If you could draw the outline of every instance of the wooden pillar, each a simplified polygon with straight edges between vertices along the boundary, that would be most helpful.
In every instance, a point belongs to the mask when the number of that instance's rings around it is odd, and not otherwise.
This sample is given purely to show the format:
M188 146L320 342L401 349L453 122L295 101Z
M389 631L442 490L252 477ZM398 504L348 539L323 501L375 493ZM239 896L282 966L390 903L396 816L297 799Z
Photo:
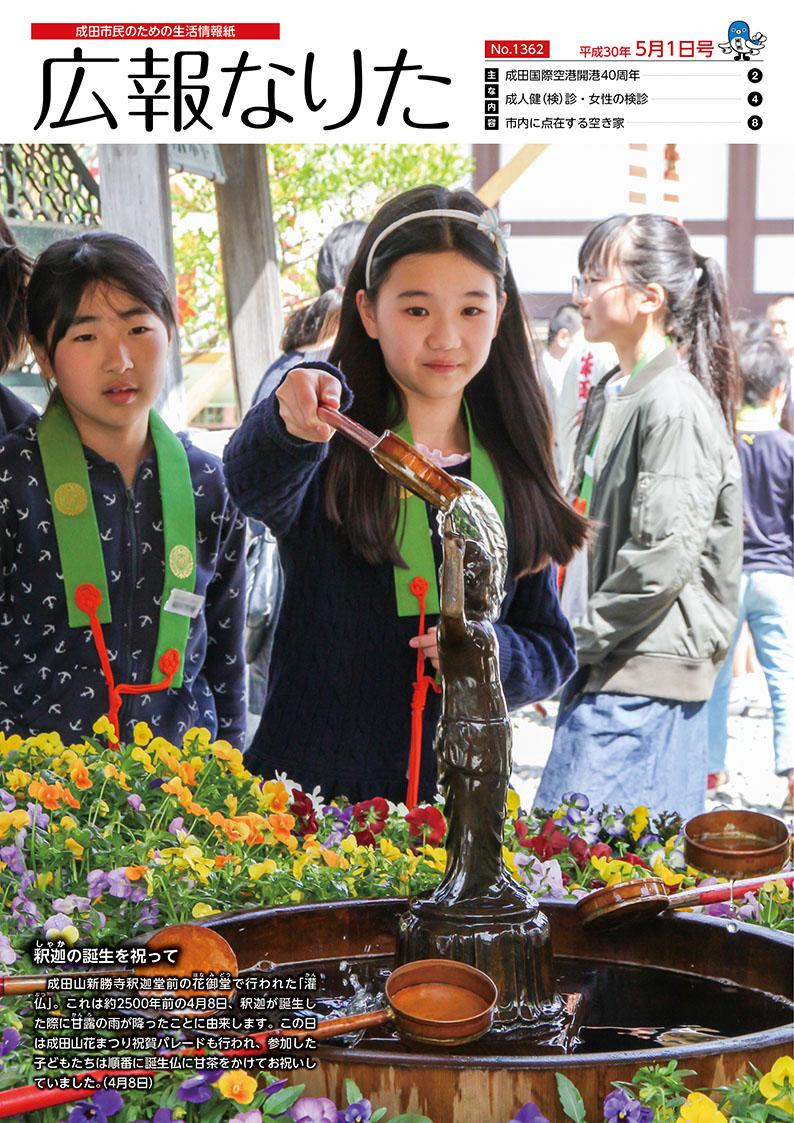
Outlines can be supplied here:
M248 408L254 392L266 369L279 354L282 325L280 282L264 145L242 144L222 144L220 148L227 182L215 186L221 249L235 383L241 417Z
M135 240L151 253L165 274L175 298L175 273L167 146L147 144L139 145L107 144L98 146L101 188L101 210L102 226L105 231L122 234ZM172 429L183 429L187 425L178 336L174 335L169 353L165 386L156 404L157 409Z
M757 150L756 144L730 144L728 148L728 195L726 269L731 305L740 315L754 309L755 273Z

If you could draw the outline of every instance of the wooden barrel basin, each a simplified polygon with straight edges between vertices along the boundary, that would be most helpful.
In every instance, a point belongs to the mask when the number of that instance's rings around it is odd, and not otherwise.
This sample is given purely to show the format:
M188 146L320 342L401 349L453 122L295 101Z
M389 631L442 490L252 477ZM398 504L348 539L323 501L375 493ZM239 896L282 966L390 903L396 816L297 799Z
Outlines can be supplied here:
M386 1106L389 1115L419 1111L438 1123L506 1123L523 1103L533 1100L551 1121L562 1117L553 1073L564 1072L579 1087L590 1119L601 1118L601 1107L615 1080L629 1080L640 1066L678 1059L680 1066L697 1071L687 1082L691 1090L722 1085L747 1072L750 1062L764 1073L780 1055L790 1053L794 982L794 941L790 936L705 916L682 914L658 917L641 926L606 932L583 928L572 902L545 900L540 903L549 920L560 991L582 994L581 1045L569 1053L531 1039L517 1042L492 1031L473 1044L449 1051L402 1041L390 1028L370 1031L356 1043L324 1042L313 1055L318 1067L293 1073L292 1080L306 1083L306 1095L326 1096L343 1105L345 1077L352 1078L375 1107ZM260 968L291 976L315 971L321 981L317 999L343 981L373 976L376 991L393 968L399 917L406 907L404 900L360 900L256 909L218 915L205 921L231 943L242 971Z

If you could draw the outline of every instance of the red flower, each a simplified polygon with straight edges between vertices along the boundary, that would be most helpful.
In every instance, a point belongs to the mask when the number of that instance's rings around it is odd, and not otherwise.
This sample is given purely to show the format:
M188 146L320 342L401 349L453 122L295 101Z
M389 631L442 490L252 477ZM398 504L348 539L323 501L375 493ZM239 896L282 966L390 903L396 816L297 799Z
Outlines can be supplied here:
M447 825L443 815L435 806L416 806L405 817L411 836L421 840L422 844L426 844L434 846L442 842L446 833Z
M554 820L550 817L543 825L540 834L525 840L520 844L534 851L541 859L545 861L557 856L567 849L571 841L568 836L558 829Z
M591 858L596 857L602 857L610 860L612 856L612 849L608 844L601 842L597 842L591 846L589 855Z
M293 801L289 807L289 811L295 818L295 830L300 837L316 833L318 829L316 814L313 802L307 794L298 789L293 789Z
M383 831L388 815L388 802L380 796L375 798L355 804L352 810L351 822L357 824L360 829L352 831L358 844L363 846L374 845L375 840L374 836Z
M585 840L579 836L575 836L569 840L569 847L571 855L579 866L583 868L590 854L590 848Z
M639 866L650 870L651 867L642 859L634 853L627 853L621 856L621 860L622 860L632 865Z

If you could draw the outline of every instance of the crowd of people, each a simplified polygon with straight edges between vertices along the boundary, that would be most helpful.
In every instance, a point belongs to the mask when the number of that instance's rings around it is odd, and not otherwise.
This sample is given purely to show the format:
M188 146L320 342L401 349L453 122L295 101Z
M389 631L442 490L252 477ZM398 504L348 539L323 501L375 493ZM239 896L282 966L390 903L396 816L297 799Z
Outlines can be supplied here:
M554 312L540 359L497 217L469 192L422 186L384 203L369 223L346 223L329 237L318 259L318 298L287 320L282 349L220 461L170 431L154 411L176 322L167 283L153 258L131 239L97 231L56 242L31 263L0 219L0 361L6 370L29 342L52 394L42 418L0 384L0 728L7 734L58 731L66 743L88 735L98 715L109 712L116 737L130 741L139 720L172 741L198 725L245 751L248 768L266 775L285 770L309 792L318 785L326 797L404 799L418 653L433 673L445 670L437 632L442 541L433 508L404 489L322 420L320 407L337 408L375 434L390 428L486 498L505 523L507 552L503 598L494 624L501 687L510 710L561 693L555 738L535 802L552 809L568 791L584 791L593 802L694 815L724 765L733 654L745 624L768 683L773 710L775 771L788 779L787 807L794 807L794 550L792 542L794 442L791 432L792 297L771 304L766 320L733 321L720 266L695 251L683 226L659 215L615 215L595 225L582 243L570 302ZM423 721L419 797L432 800L438 783L433 738L442 702L430 689Z

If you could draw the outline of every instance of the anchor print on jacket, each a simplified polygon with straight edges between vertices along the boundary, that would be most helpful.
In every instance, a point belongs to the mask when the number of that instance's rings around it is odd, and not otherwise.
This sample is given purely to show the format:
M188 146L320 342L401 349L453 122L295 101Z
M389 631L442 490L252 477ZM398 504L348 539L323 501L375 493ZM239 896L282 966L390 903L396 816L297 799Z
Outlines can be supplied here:
M107 711L107 691L90 628L69 628L59 554L35 429L19 429L0 440L0 731L24 734L56 730L67 745L90 734L94 721ZM220 461L182 439L187 451L196 505L197 547L195 593L205 597L204 611L191 621L185 657L183 686L160 693L125 696L120 715L121 740L131 741L135 722L145 720L156 734L179 743L190 727L204 727L242 750L245 724L244 654L241 646L244 627L244 522L225 492ZM165 568L163 526L157 465L154 454L139 466L131 489L126 489L118 466L86 448L85 453L110 592L112 621L102 626L115 680L132 684L151 681Z

